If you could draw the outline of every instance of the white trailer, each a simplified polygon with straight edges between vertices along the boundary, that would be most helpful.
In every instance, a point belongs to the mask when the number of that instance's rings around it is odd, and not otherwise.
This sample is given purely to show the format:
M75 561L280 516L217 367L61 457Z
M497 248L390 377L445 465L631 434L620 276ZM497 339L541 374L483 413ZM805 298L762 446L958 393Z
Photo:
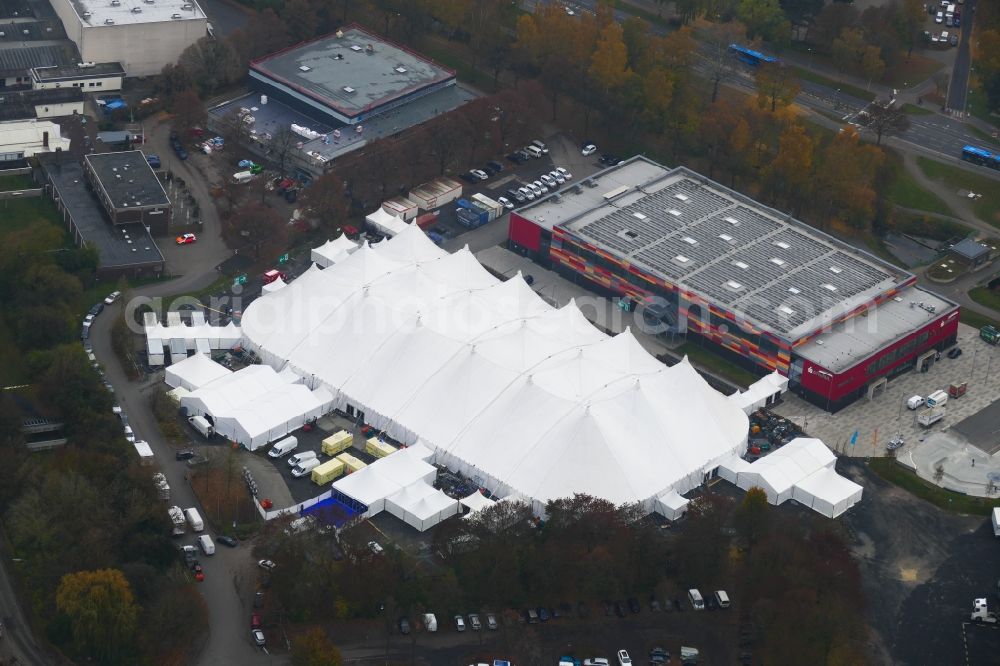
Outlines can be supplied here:
M994 534L995 536L1000 537L1000 507L992 509L992 522Z
M946 411L944 407L929 407L921 411L918 415L917 420L920 425L924 427L928 427L941 420L945 417Z
M202 435L206 439L211 437L214 433L214 429L211 423L203 416L199 415L188 418L188 420L190 425Z

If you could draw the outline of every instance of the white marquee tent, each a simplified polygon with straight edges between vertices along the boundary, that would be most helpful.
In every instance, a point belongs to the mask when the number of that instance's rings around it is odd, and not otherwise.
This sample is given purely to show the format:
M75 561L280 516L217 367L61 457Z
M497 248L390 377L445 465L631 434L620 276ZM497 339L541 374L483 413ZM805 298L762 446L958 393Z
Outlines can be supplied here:
M751 384L746 391L738 391L728 397L737 404L749 415L757 410L770 404L778 397L788 389L788 378L781 375L776 370Z
M311 261L323 268L328 267L344 259L351 253L358 249L359 245L343 234L337 238L330 240L326 243L316 248L311 251Z
M426 461L433 455L431 451L422 445L418 444L396 452L378 460L356 472L346 475L332 484L333 490L367 506L368 510L362 516L369 518L385 510L387 498L396 494L410 485L419 484L427 486L432 483L436 477L437 469Z
M674 489L682 494L697 486L723 460L745 452L748 420L739 405L710 387L686 361L668 368L651 356L628 331L610 338L588 322L574 302L557 309L544 302L519 276L502 283L484 269L467 249L448 255L416 228L409 224L399 235L373 248L364 244L346 259L324 270L308 272L285 288L249 304L242 319L245 346L275 368L292 370L310 385L330 388L336 408L354 407L364 411L366 421L402 443L425 442L436 452L437 461L469 476L498 496L516 494L530 498L537 514L547 501L585 491L617 503L640 502L651 512L656 497ZM337 483L354 485L358 472Z
M204 354L197 353L189 357L174 363L165 370L165 383L173 388L183 387L189 391L195 390L217 379L231 374L230 370L213 361Z
M366 216L366 222L372 226L375 230L389 238L398 235L407 229L416 225L411 225L405 222L401 219L391 214L380 207L372 213Z
M185 359L187 351L198 351L208 353L213 350L229 350L242 340L241 330L235 323L231 322L224 326L216 326L205 323L204 314L200 312L192 313L192 325L187 325L180 321L180 312L168 311L167 325L160 324L154 312L147 312L144 316L144 332L146 336L149 361L150 366L162 365L164 361L164 348L170 348L172 362Z
M448 517L455 515L459 512L459 502L424 481L420 481L406 486L385 499L385 509L390 513L418 530L423 531L432 527Z
M461 499L461 504L471 511L464 517L468 518L496 504L496 501L488 498L480 492L476 491L471 494L467 497Z
M677 520L686 512L689 501L674 490L672 490L656 498L655 506L656 511L669 520Z
M838 517L861 500L863 487L841 476L832 468L826 468L811 475L796 485L793 491L793 499L830 518Z
M275 280L262 286L262 294L272 293L281 289L285 287L287 283L279 277Z

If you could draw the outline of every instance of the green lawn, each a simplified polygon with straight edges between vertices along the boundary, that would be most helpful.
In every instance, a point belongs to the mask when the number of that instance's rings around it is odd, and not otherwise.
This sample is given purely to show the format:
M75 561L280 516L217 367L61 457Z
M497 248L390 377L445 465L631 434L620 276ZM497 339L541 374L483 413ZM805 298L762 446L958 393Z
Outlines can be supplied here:
M975 287L969 291L970 298L981 305L991 308L1000 312L1000 294L996 290L992 290L987 287Z
M888 199L898 206L950 216L954 213L944 201L935 194L921 186L905 169L900 166L888 194Z
M9 199L0 201L0 235L38 224L49 223L54 224L62 228L58 211L54 203L47 197L30 197L26 198Z
M986 99L985 95L980 89L976 89L967 97L967 111L972 115L982 120L995 126L1000 127L1000 117L991 114L986 106Z
M974 328L979 329L987 325L991 325L1000 329L1000 320L994 319L980 314L967 308L961 308L959 318L961 322Z
M941 488L919 477L913 472L890 458L874 458L869 461L869 467L882 478L906 490L916 496L944 510L956 513L976 515L989 515L994 506L1000 506L1000 500L991 500L967 496Z
M27 174L17 174L13 175L0 176L0 191L12 191L29 189L33 189L38 187Z
M875 99L877 95L869 91L844 83L835 80L809 70L794 65L793 68L800 79L806 80L832 88L851 95L858 98L870 101Z
M906 113L912 115L931 115L935 112L925 107L907 103L902 106L902 110Z
M897 211L891 228L897 232L934 240L945 241L956 237L963 238L968 236L972 231L971 227L950 220L940 219L928 216Z
M987 147L991 147L1000 146L1000 140L993 138L992 134L984 131L972 125L965 125L965 129L979 137L981 142Z
M921 156L917 158L921 170L930 178L943 182L956 190L968 190L981 195L972 205L977 216L984 221L1000 228L1000 182L967 169L948 165Z
M709 371L742 387L747 387L758 379L758 376L720 356L691 342L686 342L673 350L676 355L687 355L692 364L702 367Z

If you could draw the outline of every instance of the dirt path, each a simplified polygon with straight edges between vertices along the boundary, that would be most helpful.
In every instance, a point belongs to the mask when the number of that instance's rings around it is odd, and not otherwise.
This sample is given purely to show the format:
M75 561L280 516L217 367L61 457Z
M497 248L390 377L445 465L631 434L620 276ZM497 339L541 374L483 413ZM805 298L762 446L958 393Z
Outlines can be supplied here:
M921 186L940 197L952 210L957 218L980 231L993 235L997 232L996 228L977 217L968 199L963 198L947 185L938 181L933 180L926 176L917 162L917 156L911 152L903 152L903 159L904 167Z

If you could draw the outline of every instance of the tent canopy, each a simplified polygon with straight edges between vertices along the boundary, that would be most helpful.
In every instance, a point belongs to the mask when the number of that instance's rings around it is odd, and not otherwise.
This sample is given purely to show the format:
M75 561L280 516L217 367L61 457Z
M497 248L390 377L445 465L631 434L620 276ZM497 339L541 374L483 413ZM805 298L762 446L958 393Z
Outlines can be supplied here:
M356 242L349 239L346 234L342 234L338 237L330 240L326 243L318 247L311 250L311 261L323 268L325 268L345 258L350 253L355 251L359 246Z
M462 505L470 509L470 512L467 517L471 516L496 504L496 501L488 498L479 491L477 491L460 500Z
M165 370L165 382L173 388L183 387L189 391L195 390L217 379L231 374L230 370L213 361L204 354L197 353L192 356L174 363Z
M573 302L556 309L541 299L520 276L502 282L483 268L467 248L448 255L418 228L408 224L401 233L375 247L364 245L338 264L302 276L282 290L248 305L242 320L245 344L275 368L291 368L312 386L328 386L338 407L364 410L366 421L402 443L425 442L434 449L437 461L463 473L498 496L514 493L531 499L536 509L547 501L585 491L615 503L640 502L650 512L656 497L673 488L683 493L697 486L721 460L745 451L748 416L726 396L711 388L687 361L668 368L649 354L628 330L612 338L594 327Z

